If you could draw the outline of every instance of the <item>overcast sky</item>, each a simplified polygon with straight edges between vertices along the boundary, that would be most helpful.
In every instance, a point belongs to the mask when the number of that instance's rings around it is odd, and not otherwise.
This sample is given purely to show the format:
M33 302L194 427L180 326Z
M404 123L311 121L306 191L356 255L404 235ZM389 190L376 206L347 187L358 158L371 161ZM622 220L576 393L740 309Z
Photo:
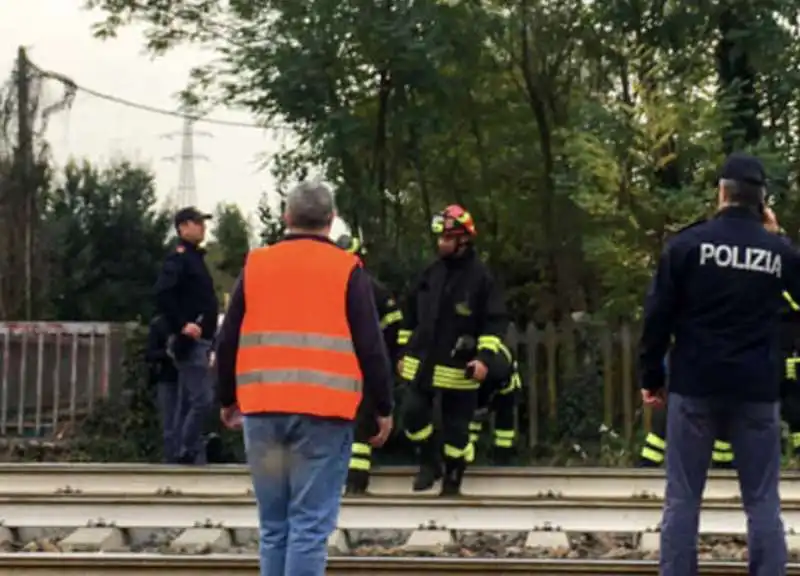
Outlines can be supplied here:
M205 55L197 49L183 49L154 60L143 53L140 29L125 29L117 39L102 42L91 37L90 26L99 16L80 10L81 0L0 0L0 83L10 76L18 46L26 46L31 60L39 67L67 75L79 85L154 107L173 109L177 107L176 93L184 87L191 67L204 61ZM141 160L150 166L157 175L159 194L163 199L177 188L179 171L178 162L170 163L163 158L180 154L181 138L165 139L164 134L181 132L182 120L140 111L102 100L79 92L71 111L60 113L51 120L47 135L57 163L62 164L69 156L84 157L94 161L101 161L120 154ZM201 208L210 210L220 201L235 201L247 213L254 213L262 192L274 189L268 170L259 169L259 156L276 152L278 135L255 129L220 126L197 123L196 129L212 135L195 137L195 151L209 159L196 162L197 201ZM217 109L210 117L251 123L249 114ZM53 85L48 96L55 97L58 93Z

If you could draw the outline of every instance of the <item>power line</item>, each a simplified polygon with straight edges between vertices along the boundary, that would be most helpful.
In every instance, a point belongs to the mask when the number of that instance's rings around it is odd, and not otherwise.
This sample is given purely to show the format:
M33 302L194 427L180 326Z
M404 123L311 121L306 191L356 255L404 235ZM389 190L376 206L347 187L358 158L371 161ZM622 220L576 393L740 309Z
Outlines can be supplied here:
M264 126L253 123L242 122L200 117L171 110L156 107L136 102L117 96L92 89L78 84L63 74L43 70L31 63L32 67L41 75L63 83L74 90L82 92L94 97L124 106L146 112L188 120L199 123L224 126L263 130L289 127L280 125Z

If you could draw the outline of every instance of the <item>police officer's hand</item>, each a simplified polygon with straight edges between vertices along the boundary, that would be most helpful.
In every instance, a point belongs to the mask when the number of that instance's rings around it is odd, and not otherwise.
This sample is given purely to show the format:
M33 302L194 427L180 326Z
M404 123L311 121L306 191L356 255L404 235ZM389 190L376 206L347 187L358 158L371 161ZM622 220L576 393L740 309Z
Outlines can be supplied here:
M658 408L663 407L666 402L666 397L665 390L662 388L655 391L648 390L643 388L641 392L644 404Z
M396 370L397 368L397 373L398 375L402 375L404 366L403 359L400 359L397 363Z
M194 339L199 339L202 333L202 331L199 325L195 323L187 323L180 332L184 335L188 336Z
M478 360L472 360L467 364L467 368L471 369L472 375L472 379L476 380L480 382L484 381L488 373L488 368L482 361Z
M778 233L780 231L780 227L775 214L773 210L769 207L765 205L763 212L762 219L764 227L769 231L774 233Z
M220 413L220 419L225 427L233 430L241 428L243 421L243 417L237 405L235 404L231 406L221 408Z
M378 433L367 441L372 447L379 448L383 446L388 439L393 428L393 418L391 415L387 417L377 417L378 429Z

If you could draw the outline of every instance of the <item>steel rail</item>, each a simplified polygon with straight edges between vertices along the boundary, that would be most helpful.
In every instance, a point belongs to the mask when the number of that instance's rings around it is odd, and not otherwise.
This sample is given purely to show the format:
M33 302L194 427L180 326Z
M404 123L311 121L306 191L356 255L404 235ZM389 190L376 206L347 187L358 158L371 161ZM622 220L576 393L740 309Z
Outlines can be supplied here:
M157 465L101 464L64 464L0 464L0 494L55 494L64 493L144 495L173 494L204 496L231 496L248 494L252 488L247 468L239 465L210 466L201 468ZM468 470L463 487L463 494L476 497L526 497L576 499L661 499L664 487L664 472L659 470L586 468L476 468ZM373 472L370 491L375 496L413 496L410 487L414 470L407 467L378 468ZM738 484L734 472L712 471L705 492L705 500L739 500ZM783 501L800 501L800 472L783 472L781 487Z
M661 502L649 500L561 500L509 498L501 499L455 498L411 498L366 497L343 500L337 527L344 530L412 530L422 527L435 527L451 530L511 531L558 530L569 532L646 532L656 530L661 518ZM238 496L218 497L91 495L36 496L26 495L2 495L0 499L0 523L12 528L75 528L94 525L105 525L123 528L190 528L200 526L212 526L233 529L258 529L254 498ZM700 532L704 534L737 535L746 533L745 517L740 504L733 502L709 502L704 505L700 521ZM800 502L784 503L783 518L788 533L800 530Z
M81 554L35 553L31 554L0 554L0 573L6 576L184 576L230 574L252 574L258 569L256 556L232 555L174 556L147 554ZM501 559L423 558L393 557L376 558L356 557L330 558L327 573L334 576L359 575L403 576L422 574L437 576L524 574L544 576L564 575L623 576L658 576L657 562L644 561ZM700 564L700 574L704 576L736 576L748 574L747 565L739 562L710 562ZM788 576L800 576L800 564L788 564L787 571Z

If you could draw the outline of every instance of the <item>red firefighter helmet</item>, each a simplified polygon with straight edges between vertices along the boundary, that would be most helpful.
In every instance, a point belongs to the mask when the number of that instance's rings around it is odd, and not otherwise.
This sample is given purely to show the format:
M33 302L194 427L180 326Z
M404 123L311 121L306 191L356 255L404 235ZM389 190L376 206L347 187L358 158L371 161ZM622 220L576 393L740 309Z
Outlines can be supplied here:
M454 204L448 206L432 218L431 229L434 234L449 236L466 236L473 238L477 236L477 232L472 215L459 205Z

